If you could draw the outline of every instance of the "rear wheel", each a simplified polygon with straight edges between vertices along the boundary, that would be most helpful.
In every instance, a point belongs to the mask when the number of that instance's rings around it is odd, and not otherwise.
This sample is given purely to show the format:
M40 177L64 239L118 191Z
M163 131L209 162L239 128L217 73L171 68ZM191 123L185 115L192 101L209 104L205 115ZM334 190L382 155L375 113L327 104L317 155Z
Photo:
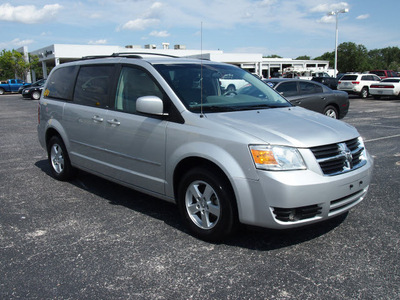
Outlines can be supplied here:
M74 170L72 166L66 149L62 139L57 136L53 136L50 140L47 147L48 153L48 160L50 164L52 173L55 178L61 181L66 181L73 177L74 173Z
M0 88L0 95L3 95L5 91L3 88Z
M367 87L363 87L360 93L360 97L365 99L366 98L368 97L369 93L368 89Z
M213 241L219 241L227 237L233 233L236 227L237 219L235 200L230 184L223 176L217 176L218 172L212 172L203 168L194 168L185 174L180 183L178 193L178 205L184 220L191 231L198 237L204 240Z
M327 106L324 111L324 114L329 117L333 118L338 119L338 113L336 108L332 106Z

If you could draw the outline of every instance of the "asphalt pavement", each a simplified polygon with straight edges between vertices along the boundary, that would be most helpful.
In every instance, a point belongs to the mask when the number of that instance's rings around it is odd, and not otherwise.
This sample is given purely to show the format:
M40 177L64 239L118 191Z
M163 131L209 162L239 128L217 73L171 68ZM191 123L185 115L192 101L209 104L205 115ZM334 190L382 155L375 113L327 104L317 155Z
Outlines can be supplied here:
M51 177L45 151L39 146L36 130L38 101L25 100L19 95L1 95L0 103L0 299L400 299L400 134L400 100L377 100L351 98L350 110L344 121L354 125L365 139L367 148L375 160L374 175L367 198L344 216L316 225L290 231L278 231L242 228L239 233L223 244L206 243L191 236L181 221L177 208L173 205L82 172L71 182L59 182Z

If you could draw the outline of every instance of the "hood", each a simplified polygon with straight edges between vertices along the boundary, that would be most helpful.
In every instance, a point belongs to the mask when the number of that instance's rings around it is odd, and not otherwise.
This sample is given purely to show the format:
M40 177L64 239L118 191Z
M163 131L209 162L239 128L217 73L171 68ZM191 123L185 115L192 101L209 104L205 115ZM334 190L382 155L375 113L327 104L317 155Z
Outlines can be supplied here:
M216 123L225 125L235 131L240 131L259 139L259 142L272 144L305 148L336 143L356 138L360 135L354 127L346 123L300 107L287 107L285 108L279 108L225 113L207 114L207 119Z

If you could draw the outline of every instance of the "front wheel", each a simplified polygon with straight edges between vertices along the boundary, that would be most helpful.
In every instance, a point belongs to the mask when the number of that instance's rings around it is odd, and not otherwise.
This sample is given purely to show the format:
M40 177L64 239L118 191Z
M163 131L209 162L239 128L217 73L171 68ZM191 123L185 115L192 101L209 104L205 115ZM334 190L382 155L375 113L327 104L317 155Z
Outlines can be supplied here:
M39 91L34 91L31 96L32 99L34 100L38 100L40 98L41 94Z
M324 111L324 114L329 117L333 118L338 119L338 113L335 107L331 106L327 106Z
M235 201L231 186L228 181L221 176L217 176L218 172L214 172L201 168L196 168L191 170L183 176L179 186L178 203L181 213L185 222L191 231L198 237L204 240L217 242L227 237L233 233L236 227L237 219Z
M50 140L47 147L48 153L48 160L50 164L52 173L55 178L61 181L65 181L71 179L74 174L74 170L72 166L65 146L61 138L57 136L53 136Z

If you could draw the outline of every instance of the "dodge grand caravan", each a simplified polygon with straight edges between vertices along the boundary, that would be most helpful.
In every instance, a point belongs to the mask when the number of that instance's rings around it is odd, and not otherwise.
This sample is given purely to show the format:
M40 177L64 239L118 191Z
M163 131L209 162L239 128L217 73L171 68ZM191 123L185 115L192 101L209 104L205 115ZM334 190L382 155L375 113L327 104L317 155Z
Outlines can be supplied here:
M372 161L358 132L348 124L302 108L293 106L279 94L253 75L235 66L203 60L115 54L109 57L91 58L59 65L52 70L39 103L38 137L42 147L46 150L53 175L57 180L69 180L77 168L165 200L176 203L188 227L195 236L210 241L220 240L233 233L238 223L277 229L296 227L321 221L340 215L361 202L367 194L372 172ZM223 90L220 79L228 76L240 78L253 87L248 94Z

